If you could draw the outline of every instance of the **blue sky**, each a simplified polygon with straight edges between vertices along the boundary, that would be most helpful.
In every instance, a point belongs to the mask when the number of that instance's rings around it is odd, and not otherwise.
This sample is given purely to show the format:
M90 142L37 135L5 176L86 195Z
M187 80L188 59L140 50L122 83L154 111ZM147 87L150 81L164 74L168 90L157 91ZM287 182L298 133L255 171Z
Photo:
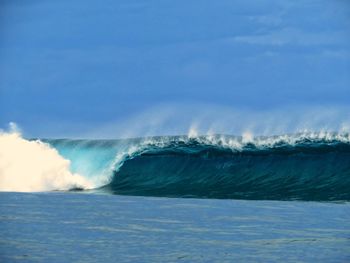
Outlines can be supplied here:
M18 123L28 136L78 136L91 129L111 123L123 123L127 120L155 108L161 111L160 105L186 105L187 114L195 114L190 106L208 105L257 111L277 111L282 108L317 107L347 107L350 103L350 3L344 0L296 1L259 1L230 0L224 1L171 1L131 0L107 1L33 0L29 1L11 0L1 0L0 9L0 127L4 127L11 121Z

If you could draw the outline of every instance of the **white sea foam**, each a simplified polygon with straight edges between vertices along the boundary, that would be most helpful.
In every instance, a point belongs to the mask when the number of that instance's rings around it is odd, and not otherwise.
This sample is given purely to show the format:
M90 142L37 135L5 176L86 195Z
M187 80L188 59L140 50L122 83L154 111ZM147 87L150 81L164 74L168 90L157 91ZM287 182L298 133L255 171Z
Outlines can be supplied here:
M54 149L47 144L38 140L34 141L25 140L18 132L14 131L9 133L0 133L0 191L10 191L31 192L57 190L68 190L74 188L81 188L86 189L94 187L87 179L78 174L73 174L70 170L70 161L65 159Z
M254 136L253 132L245 131L241 136L237 136L213 135L212 134L204 135L199 136L197 131L191 130L187 137L181 138L185 143L187 139L195 139L200 143L209 145L220 146L234 150L241 150L249 144L253 145L257 148L272 148L280 144L293 146L301 142L306 141L321 141L325 143L330 143L335 141L345 143L350 143L350 132L331 132L327 131L311 132L306 131L294 134L285 134L273 136ZM190 134L196 134L197 136L193 136Z

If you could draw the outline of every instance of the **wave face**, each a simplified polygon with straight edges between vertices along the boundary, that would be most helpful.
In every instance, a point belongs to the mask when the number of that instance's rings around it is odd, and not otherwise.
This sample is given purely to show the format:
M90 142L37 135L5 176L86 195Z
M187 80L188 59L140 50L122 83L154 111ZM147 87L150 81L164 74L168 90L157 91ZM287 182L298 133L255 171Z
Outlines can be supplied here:
M328 201L350 200L350 135L316 133L254 138L248 135L243 137L223 136L207 136L192 138L186 136L170 137L157 137L142 139L111 141L84 141L52 140L48 142L58 149L63 156L72 160L73 167L75 162L84 168L84 163L89 166L88 170L98 174L100 190L123 195L178 197L213 198L268 200L305 200Z

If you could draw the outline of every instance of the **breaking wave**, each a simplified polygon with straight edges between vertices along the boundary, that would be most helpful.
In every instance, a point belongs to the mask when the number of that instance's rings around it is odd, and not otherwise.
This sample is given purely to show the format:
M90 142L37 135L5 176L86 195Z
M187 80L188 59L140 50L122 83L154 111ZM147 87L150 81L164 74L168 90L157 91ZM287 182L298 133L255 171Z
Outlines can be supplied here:
M1 159L0 189L4 191L35 191L64 190L80 188L125 195L180 197L273 200L310 200L325 201L350 200L350 134L344 133L316 132L264 137L255 137L248 133L241 136L215 135L201 136L191 133L187 136L173 136L115 140L73 140L61 139L40 141L36 140L29 141L12 134L3 134L0 141Z

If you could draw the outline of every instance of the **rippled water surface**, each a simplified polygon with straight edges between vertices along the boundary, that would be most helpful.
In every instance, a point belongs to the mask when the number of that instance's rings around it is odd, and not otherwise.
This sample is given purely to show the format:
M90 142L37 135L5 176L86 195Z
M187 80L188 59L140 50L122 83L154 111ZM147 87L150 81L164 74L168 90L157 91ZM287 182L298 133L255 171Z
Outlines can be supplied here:
M0 193L0 262L7 262L148 262L324 262L350 262L350 203L335 203L284 201L255 201L140 197L97 194L59 193L39 193L38 194Z

